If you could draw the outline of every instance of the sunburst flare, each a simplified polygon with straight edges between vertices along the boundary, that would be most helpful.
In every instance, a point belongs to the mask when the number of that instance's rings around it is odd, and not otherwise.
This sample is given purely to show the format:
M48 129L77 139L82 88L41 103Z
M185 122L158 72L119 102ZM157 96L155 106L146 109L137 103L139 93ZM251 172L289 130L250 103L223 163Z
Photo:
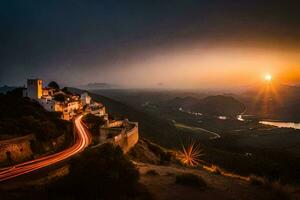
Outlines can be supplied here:
M202 161L200 158L204 155L203 151L198 144L196 144L193 142L186 147L183 144L182 146L182 150L177 152L177 157L182 164L193 167L198 166Z

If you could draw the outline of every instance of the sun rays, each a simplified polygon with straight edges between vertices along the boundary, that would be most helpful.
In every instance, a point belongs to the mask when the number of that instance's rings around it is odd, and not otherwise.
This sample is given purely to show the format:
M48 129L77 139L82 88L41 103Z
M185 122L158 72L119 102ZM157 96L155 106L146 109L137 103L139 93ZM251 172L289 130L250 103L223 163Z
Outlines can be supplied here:
M177 152L177 157L182 164L193 167L197 166L202 162L204 162L200 159L204 154L202 149L200 149L200 146L194 142L190 142L190 144L186 146L182 145L182 150Z

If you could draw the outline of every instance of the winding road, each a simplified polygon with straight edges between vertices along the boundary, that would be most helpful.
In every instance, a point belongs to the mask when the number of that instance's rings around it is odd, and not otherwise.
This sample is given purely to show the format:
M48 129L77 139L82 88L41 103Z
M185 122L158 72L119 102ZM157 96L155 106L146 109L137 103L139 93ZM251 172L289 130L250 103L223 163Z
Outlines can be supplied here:
M177 121L173 120L172 121L175 127L183 128L198 131L196 130L204 132L211 135L212 136L208 138L212 140L216 139L220 139L221 137L221 135L215 132L211 131L208 130L203 128L191 126L189 126L185 124L176 122Z
M72 146L58 153L53 154L29 161L9 167L3 168L0 169L0 182L6 180L25 174L46 167L64 160L82 151L83 150L90 144L91 140L91 136L88 130L84 125L81 119L82 119L83 115L80 115L74 120L74 124L76 129L75 142Z

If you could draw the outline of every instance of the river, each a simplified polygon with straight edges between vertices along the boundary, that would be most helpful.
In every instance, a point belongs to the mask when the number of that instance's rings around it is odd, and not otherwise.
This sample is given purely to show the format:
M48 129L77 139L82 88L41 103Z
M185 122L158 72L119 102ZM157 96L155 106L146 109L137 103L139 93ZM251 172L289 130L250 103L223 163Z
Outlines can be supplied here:
M289 128L300 129L300 123L289 122L271 121L260 121L259 123L267 125L270 125L282 128Z
M273 121L272 121L259 121L259 123L267 125L270 125L275 126L281 128L289 128L300 129L300 123L290 122ZM238 115L237 118L240 121L245 121L243 117L243 115Z

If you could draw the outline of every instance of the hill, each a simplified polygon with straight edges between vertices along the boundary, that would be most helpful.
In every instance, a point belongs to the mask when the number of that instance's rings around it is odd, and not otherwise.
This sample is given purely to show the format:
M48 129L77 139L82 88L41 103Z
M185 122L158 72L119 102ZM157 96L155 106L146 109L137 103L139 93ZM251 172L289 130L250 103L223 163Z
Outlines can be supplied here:
M0 137L5 138L11 138L28 134L32 133L36 135L38 139L47 140L51 138L54 138L67 132L72 132L72 124L69 122L60 119L58 114L56 113L46 111L45 109L36 102L31 100L27 98L23 98L19 89L15 90L4 95L0 95Z
M194 97L193 97L187 96L189 97L175 97L175 98L168 101L164 102L166 106L175 107L180 108L178 107L182 107L184 109L190 109L191 107L192 106L198 104L200 100Z
M162 105L170 107L180 108L180 107L186 110L193 112L198 112L206 115L215 116L235 116L239 114L245 110L245 106L238 100L231 96L218 95L216 96L209 96L202 99L198 99L193 97L177 97L173 99L163 102Z
M191 106L191 110L205 114L210 115L220 115L231 116L235 116L239 114L245 110L245 107L241 102L234 98L230 96L225 96L220 95L216 96L209 96L201 100L197 103Z
M12 157L6 157L9 158L0 162L1 166L5 166L15 164L21 161L32 159L32 157L39 157L43 155L56 152L61 150L72 143L73 139L73 132L72 123L61 119L59 113L50 112L46 111L43 107L36 102L22 96L22 89L18 88L6 94L7 95L0 94L0 140L14 139L23 136L30 135L33 137L29 142L29 148L21 148L19 154L18 148L8 152L19 156L14 156L14 159L9 159ZM24 156L29 155L31 156Z
M8 92L13 90L17 88L15 87L9 86L3 85L5 86L0 87L0 93L5 94Z
M159 146L145 139L141 139L137 145L129 152L129 156L133 159L140 173L140 183L144 185L150 193L153 199L181 199L185 200L190 199L243 199L250 200L254 199L263 200L289 199L291 197L296 197L295 189L287 186L281 185L280 183L270 182L266 179L255 177L244 177L234 174L226 173L217 167L213 168L206 168L201 166L194 168L184 167L175 160L174 153ZM266 181L263 183L258 183L254 181ZM173 156L165 156L169 154Z
M130 120L139 121L139 130L141 137L148 139L153 142L166 148L178 149L181 148L181 144L192 140L199 142L205 153L203 158L206 162L215 164L229 171L248 176L251 174L255 174L268 177L274 180L280 179L288 183L298 183L300 175L297 170L299 164L297 155L293 153L297 150L298 134L296 130L280 129L271 129L255 123L255 122L248 124L235 119L221 120L217 118L207 119L203 116L196 116L173 109L157 107L148 112L145 110L140 110L136 108L112 99L96 94L91 94L93 98L103 103L107 108L110 115L117 117L128 117ZM195 131L191 128L175 128L173 120L186 124L186 127L200 127L211 131L215 131L222 136L218 139L210 139L203 134L203 131ZM83 92L80 89L76 92Z
M241 101L246 105L247 109L247 114L255 115L261 118L277 120L288 121L300 121L299 113L300 111L300 107L298 106L300 99L300 87L284 85L280 84L271 85L260 87L256 87L245 92L241 94Z
M110 89L118 87L116 86L111 84L105 83L89 83L85 85L78 86L78 88L86 90L93 90L106 89Z
M181 143L182 136L177 129L173 126L172 122L162 118L146 113L135 108L118 101L98 94L90 93L91 97L95 100L100 102L106 107L108 112L110 116L120 119L127 118L131 120L131 121L135 121L139 122L139 132L141 136L149 139L154 142L163 146L169 147L171 148L180 146L180 141ZM79 89L73 88L67 88L71 91L79 94L85 91Z

